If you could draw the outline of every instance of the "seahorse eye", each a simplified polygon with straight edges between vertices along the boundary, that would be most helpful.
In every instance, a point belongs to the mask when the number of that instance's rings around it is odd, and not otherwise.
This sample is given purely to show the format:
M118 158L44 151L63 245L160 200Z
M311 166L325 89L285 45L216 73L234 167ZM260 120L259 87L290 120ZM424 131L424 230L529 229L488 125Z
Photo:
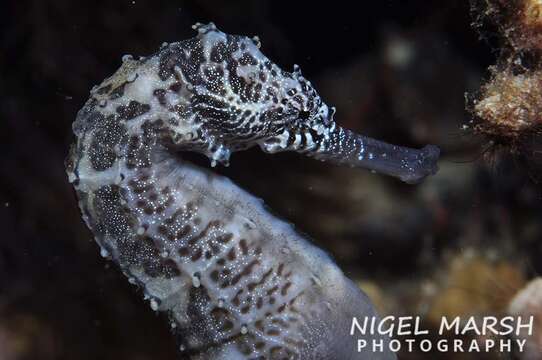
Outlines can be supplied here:
M310 115L310 112L306 110L301 110L298 115L299 119L304 120L305 120L309 119Z

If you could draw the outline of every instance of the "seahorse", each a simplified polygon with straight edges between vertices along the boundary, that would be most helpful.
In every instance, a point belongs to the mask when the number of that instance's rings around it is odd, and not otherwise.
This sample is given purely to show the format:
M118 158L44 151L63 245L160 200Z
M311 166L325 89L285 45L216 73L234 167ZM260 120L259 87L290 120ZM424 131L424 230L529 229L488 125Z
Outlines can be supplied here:
M439 149L430 145L418 150L391 145L364 137L337 125L333 119L335 111L323 102L310 82L303 77L297 65L291 73L282 70L261 53L259 39L225 34L211 24L196 24L197 37L165 45L154 55L135 59L127 55L118 71L91 90L90 98L78 113L73 128L76 139L66 162L68 178L75 188L83 218L101 248L101 254L115 261L131 283L141 286L153 310L167 312L183 357L192 359L391 359L396 356L388 350L379 353L357 348L357 338L349 335L353 317L378 316L367 296L342 273L331 257L296 232L291 225L270 214L259 200L223 177L183 160L182 153L188 151L202 153L209 157L212 166L228 163L231 153L258 145L264 152L295 151L320 160L366 168L397 177L407 182L416 182L435 172ZM366 341L380 336L367 334Z

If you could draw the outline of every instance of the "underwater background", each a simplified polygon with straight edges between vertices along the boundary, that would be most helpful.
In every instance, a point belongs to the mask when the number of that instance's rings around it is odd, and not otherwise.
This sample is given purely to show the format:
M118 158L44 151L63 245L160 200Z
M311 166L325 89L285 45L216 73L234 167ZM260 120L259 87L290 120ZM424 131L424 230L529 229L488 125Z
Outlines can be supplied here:
M176 359L176 346L162 317L149 310L141 295L113 265L100 257L98 247L83 223L63 165L73 138L71 125L92 87L119 68L122 54L145 55L155 52L162 42L179 41L193 36L192 24L212 21L227 33L259 36L266 56L288 71L297 63L328 105L337 106L336 122L361 133L396 144L418 147L430 142L441 147L440 173L415 186L365 171L338 167L288 154L267 155L256 149L232 155L230 167L214 169L265 201L271 209L331 254L347 275L361 285L383 315L421 315L426 329L438 326L441 316L507 315L514 297L542 272L541 152L517 155L504 148L495 149L486 139L461 129L473 117L466 109L466 92L476 95L500 49L491 26L480 33L471 26L474 20L469 1L335 1L331 2L255 1L79 1L6 1L1 12L0 66L0 359ZM515 354L446 354L399 353L401 359L508 359ZM194 155L194 161L208 167L208 160Z

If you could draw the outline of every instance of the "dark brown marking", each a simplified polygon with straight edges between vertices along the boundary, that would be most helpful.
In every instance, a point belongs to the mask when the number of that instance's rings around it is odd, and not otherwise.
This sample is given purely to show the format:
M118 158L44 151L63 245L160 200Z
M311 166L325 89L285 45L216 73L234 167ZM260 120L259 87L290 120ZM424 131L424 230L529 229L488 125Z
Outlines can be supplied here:
M210 221L207 225L203 230L188 241L188 245L193 245L197 243L197 242L205 237L212 228L217 228L220 224L221 223L217 220L213 220L215 221Z
M217 237L217 240L218 242L226 244L227 243L233 238L233 234L229 233L225 233L227 234L223 234Z
M291 282L287 282L281 289L281 295L284 296L287 294L289 288L290 288L292 284Z
M181 239L185 237L192 229L190 225L184 225L176 234L176 238L180 240Z
M120 119L130 120L142 115L150 111L150 104L143 104L133 100L127 105L122 105L118 107L116 111L119 115Z
M227 255L228 260L233 261L236 259L236 255L235 248L231 248Z
M194 252L191 257L191 261L195 262L201 258L203 253L201 248L196 248Z
M210 274L211 281L212 279L214 282L218 282L219 278L219 272L217 270L213 270Z
M284 263L280 263L277 270L277 274L278 276L282 276L282 273L284 269Z
M181 247L178 252L181 257L185 257L189 255L189 249L186 247Z
M275 286L268 290L267 293L268 296L272 295L273 293L277 291L279 287L276 284Z
M162 89L155 89L153 93L156 98L157 98L160 105L165 106L167 105L166 96L165 98L166 92L166 90Z
M248 247L246 239L241 239L239 243L240 248L244 256L248 254Z

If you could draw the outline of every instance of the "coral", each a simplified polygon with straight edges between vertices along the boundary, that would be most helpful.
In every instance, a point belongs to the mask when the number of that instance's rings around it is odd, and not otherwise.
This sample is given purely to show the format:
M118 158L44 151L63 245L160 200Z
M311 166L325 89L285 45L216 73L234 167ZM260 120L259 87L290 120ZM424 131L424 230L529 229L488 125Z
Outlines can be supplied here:
M472 3L478 26L485 22L491 23L498 28L500 35L515 51L532 50L542 50L542 2L539 0L474 0Z
M489 139L491 144L502 146L526 159L529 167L536 169L540 162L538 142L542 133L541 103L542 95L542 3L538 0L516 0L512 1L491 0L487 1L472 1L477 20L475 24L479 27L483 24L489 22L496 28L501 38L500 56L495 66L490 67L491 77L481 89L477 97L469 107L475 118L470 124L473 131ZM538 171L534 171L535 178Z
M480 99L475 102L473 111L476 116L484 120L476 124L474 130L497 139L511 139L511 141L518 141L526 135L540 132L542 128L542 68L518 74L514 74L513 70L509 67L502 69L495 67L491 69L493 74L491 80L482 87Z
M445 276L442 280L441 285L427 315L427 321L438 324L442 316L450 318L458 316L465 318L479 314L499 314L503 313L508 302L512 297L517 289L522 287L525 281L520 268L514 262L502 260L498 261L491 261L476 253L471 250L462 254L458 254L453 258L445 271Z

